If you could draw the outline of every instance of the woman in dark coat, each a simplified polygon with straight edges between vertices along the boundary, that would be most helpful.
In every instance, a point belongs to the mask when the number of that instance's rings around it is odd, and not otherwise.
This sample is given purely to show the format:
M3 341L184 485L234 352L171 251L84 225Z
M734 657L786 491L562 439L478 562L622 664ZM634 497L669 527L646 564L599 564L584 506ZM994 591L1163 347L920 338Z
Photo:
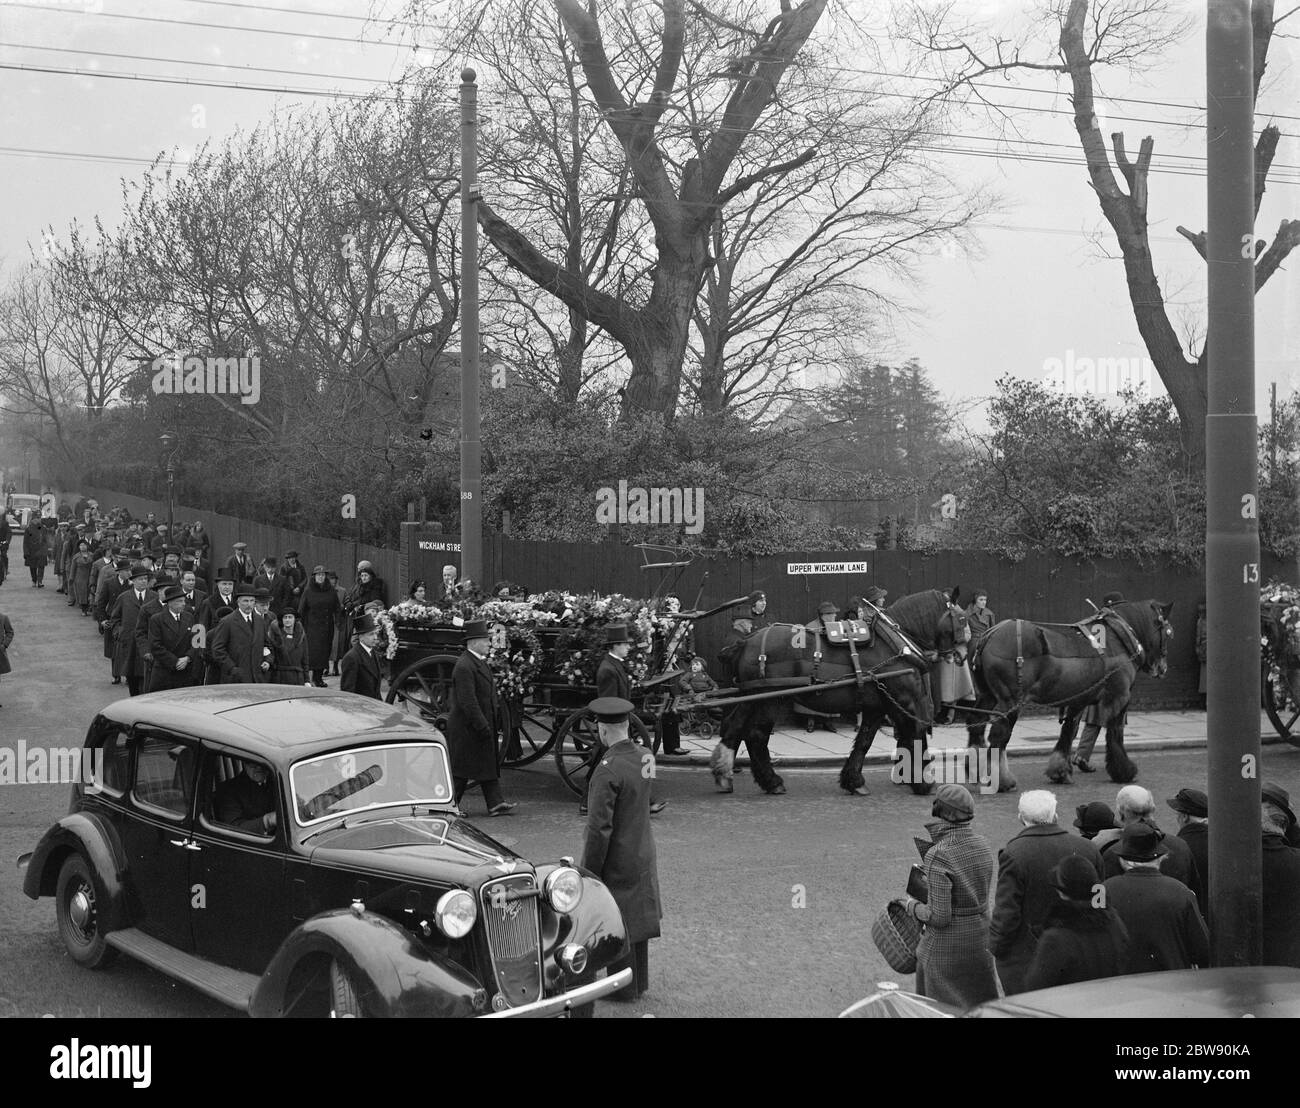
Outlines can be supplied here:
M23 539L23 552L24 562L29 568L33 587L45 588L43 579L48 559L46 537L37 519L33 518L26 528Z
M973 831L974 805L970 792L959 784L944 784L938 788L932 808L933 820L926 824L934 844L924 856L929 901L923 904L909 896L905 903L908 912L925 926L917 951L916 991L923 996L966 1009L999 996L994 959L989 949L990 889L995 866L993 854L986 840Z
M306 638L306 665L310 673L312 683L318 687L324 687L323 674L328 665L337 622L341 617L338 592L327 583L325 566L316 565L310 580L304 588L299 601L298 611Z
M1129 932L1113 908L1093 906L1098 883L1095 868L1080 855L1068 855L1056 865L1051 878L1061 900L1049 914L1025 980L1026 990L1033 990L1122 975L1128 960Z
M68 569L68 579L73 602L80 607L83 615L89 615L89 608L91 600L90 589L90 574L95 559L91 553L89 543L83 539L78 544L77 553L72 556Z
M283 613L273 639L267 634L274 652L273 679L275 683L298 685L310 684L307 677L307 642L305 630L299 625L296 613L290 610Z

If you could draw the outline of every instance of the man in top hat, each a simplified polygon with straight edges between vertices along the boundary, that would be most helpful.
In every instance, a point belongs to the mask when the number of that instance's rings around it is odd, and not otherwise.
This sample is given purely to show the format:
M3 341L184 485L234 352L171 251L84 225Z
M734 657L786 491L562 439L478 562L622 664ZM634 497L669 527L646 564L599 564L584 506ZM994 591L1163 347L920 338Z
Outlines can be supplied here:
M251 584L255 573L255 568L251 559L247 554L247 544L243 542L235 542L233 546L234 553L228 561L226 566L231 578L237 585L241 583Z
M139 695L142 691L145 665L143 654L137 647L136 627L148 598L147 589L150 573L143 563L134 563L128 571L129 587L119 594L109 617L108 633L114 644L114 674L125 678L130 696Z
M156 613L149 620L148 643L152 662L147 690L152 692L194 685L196 673L199 669L199 653L193 642L194 613L187 608L183 588L177 584L166 588L162 596L164 610Z
M344 656L341 662L340 690L381 700L381 669L375 650L378 634L378 625L372 615L364 614L354 622L353 632L357 639L356 643ZM323 687L325 683L319 682L319 686Z
M1204 791L1192 788L1182 788L1167 804L1175 812L1178 825L1177 837L1187 844L1195 865L1197 880L1193 890L1197 898L1199 908L1204 919L1209 920L1209 903L1208 898L1209 882L1208 799Z
M1192 890L1181 882L1162 873L1161 839L1157 830L1144 822L1126 824L1119 843L1108 852L1116 855L1123 869L1121 875L1108 878L1104 883L1105 904L1116 911L1130 935L1129 959L1126 972L1132 974L1210 966L1209 936Z
M650 819L652 773L646 773L647 764L653 766L653 754L630 741L629 716L635 706L625 698L604 697L592 701L587 707L596 714L599 739L603 751L589 783L587 823L581 864L605 883L622 914L631 950L628 956L610 967L611 974L629 967L633 969L633 982L620 996L633 1000L648 989L648 940L660 936L661 906L656 854Z
M517 807L516 803L505 801L500 788L496 744L497 699L494 678L487 661L490 643L486 621L474 620L464 624L467 648L457 660L453 669L450 708L446 731L457 805L472 782L481 785L489 814L495 816L503 815Z
M271 664L270 653L267 645L265 621L254 610L254 591L248 584L235 586L237 610L220 621L210 639L212 655L221 675L221 683L251 683L268 681Z
M286 611L297 611L307 577L306 569L299 562L299 552L292 549L284 553L284 564L275 578L272 588L272 609L278 617Z
M625 662L634 644L626 625L612 624L605 627L605 641L606 651L597 666L596 675L597 699L613 697L629 701L631 696L631 681L627 671ZM666 808L666 801L654 796L651 802L651 813L656 814ZM587 777L588 786L594 772L596 763L595 758L588 764ZM585 794L579 810L580 815L587 815L589 809Z
M1095 772L1095 767L1091 766L1090 759L1101 730L1099 708L1095 702L1086 707L1081 717L1084 727L1076 752L1070 759L1070 764L1085 774ZM1121 592L1115 591L1104 594L1101 611L1105 612L1116 604L1125 602ZM1127 724L1127 710L1115 722L1121 726Z

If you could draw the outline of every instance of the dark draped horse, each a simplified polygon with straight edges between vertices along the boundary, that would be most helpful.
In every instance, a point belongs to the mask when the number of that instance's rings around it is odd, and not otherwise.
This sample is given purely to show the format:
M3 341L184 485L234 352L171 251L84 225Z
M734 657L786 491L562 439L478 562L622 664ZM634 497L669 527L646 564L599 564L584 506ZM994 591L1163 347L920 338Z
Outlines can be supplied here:
M930 669L929 700L932 706L940 702L940 666L946 664L964 665L966 646L970 638L969 622L962 608L955 602L959 591L955 587L951 594L938 590L929 590L903 596L883 611L883 615L899 627L923 652ZM855 737L854 744L840 774L840 786L845 792L855 795L868 795L861 767L887 714L878 714L869 720L865 718ZM929 726L919 731L895 733L896 746L907 753L898 779L913 786L916 792L929 791L918 787L923 783L920 777L929 758L928 746Z
M885 614L877 611L867 626L856 625L853 644L831 642L826 624L821 619L808 625L775 624L754 633L741 642L735 677L741 695L790 689L790 697L743 702L729 709L722 723L722 736L711 757L711 767L720 790L730 792L735 755L742 741L748 748L755 782L768 793L784 793L784 783L773 769L767 747L783 700L791 698L820 714L862 714L854 748L841 774L841 783L855 775L860 789L862 756L880 725L887 719L893 723L896 740L910 749L926 749L933 713L927 682L929 663L924 651L939 648L943 625L955 626L945 594L935 590L902 599ZM908 610L909 625L922 631L913 639L891 615L902 606ZM929 792L932 786L917 774L911 783L916 793ZM813 691L817 684L848 678L853 681L832 689Z
M1153 600L1116 603L1087 620L1069 625L1042 625L1023 620L1002 620L977 642L971 657L979 710L994 713L988 742L999 757L999 792L1017 787L1007 765L1005 750L1022 704L1032 703L1063 708L1062 729L1046 773L1060 783L1069 779L1069 750L1080 714L1090 705L1097 705L1099 723L1106 729L1106 769L1112 781L1123 784L1134 780L1138 771L1124 749L1123 720L1138 671L1162 678L1167 670L1167 648L1173 633L1168 617L1174 605ZM971 746L983 745L983 725L972 722L969 727Z

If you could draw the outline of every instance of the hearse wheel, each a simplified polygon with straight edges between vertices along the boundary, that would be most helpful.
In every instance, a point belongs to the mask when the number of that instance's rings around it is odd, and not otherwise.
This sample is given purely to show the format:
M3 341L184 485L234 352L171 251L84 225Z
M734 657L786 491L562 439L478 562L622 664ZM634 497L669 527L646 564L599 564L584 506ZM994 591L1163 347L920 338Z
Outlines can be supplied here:
M588 764L600 754L596 717L590 710L584 708L570 715L559 729L555 744L555 760L562 780L575 795L582 796L586 789ZM630 732L633 739L648 750L652 749L652 736L645 724L636 714L630 717Z

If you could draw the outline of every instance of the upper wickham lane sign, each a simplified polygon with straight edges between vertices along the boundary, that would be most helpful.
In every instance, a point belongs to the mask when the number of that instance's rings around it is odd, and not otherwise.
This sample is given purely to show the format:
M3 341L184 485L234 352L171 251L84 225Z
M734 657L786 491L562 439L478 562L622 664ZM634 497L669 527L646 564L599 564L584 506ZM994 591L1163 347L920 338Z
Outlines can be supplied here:
M844 574L859 574L868 572L868 563L864 561L847 561L841 562L787 563L787 575Z

